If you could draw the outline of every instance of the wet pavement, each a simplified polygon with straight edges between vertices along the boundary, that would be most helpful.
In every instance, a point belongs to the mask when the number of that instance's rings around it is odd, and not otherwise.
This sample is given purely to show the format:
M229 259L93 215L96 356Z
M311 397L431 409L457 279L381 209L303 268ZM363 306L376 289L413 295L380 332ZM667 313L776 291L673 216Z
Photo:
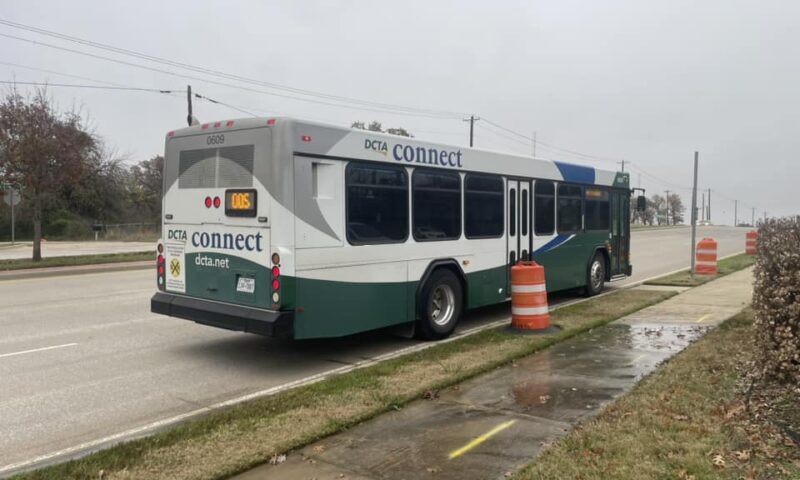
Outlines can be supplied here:
M547 445L563 436L576 424L599 413L607 405L625 393L666 359L679 352L714 326L741 311L751 298L752 272L746 270L684 292L668 300L518 361L514 364L488 373L441 392L437 399L416 401L399 411L389 413L289 454L284 463L259 467L235 478L240 480L365 479L413 479L426 478L469 479L503 478L505 474L531 462Z

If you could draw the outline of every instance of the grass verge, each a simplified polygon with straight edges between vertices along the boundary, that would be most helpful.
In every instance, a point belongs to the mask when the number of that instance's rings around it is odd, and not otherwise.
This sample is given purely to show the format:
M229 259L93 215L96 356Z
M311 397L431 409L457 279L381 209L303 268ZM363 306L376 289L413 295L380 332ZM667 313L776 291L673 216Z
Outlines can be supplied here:
M51 257L43 258L41 261L35 262L30 259L16 259L0 260L0 271L5 271L38 268L76 266L137 261L154 260L154 254L151 250L145 252L137 252L110 254L84 255L74 256Z
M576 429L548 449L533 463L515 475L515 480L550 479L632 479L636 478L691 479L800 479L800 450L770 425L752 423L744 406L742 388L742 366L752 358L754 347L752 341L752 311L748 310L722 325L669 361L590 422ZM800 407L795 403L795 416Z
M755 255L740 254L717 261L718 275L695 275L693 278L689 269L644 282L648 285L658 285L692 287L703 284L715 279L743 269L752 266L755 260Z
M269 397L252 401L211 414L156 435L122 444L77 460L21 475L19 479L97 478L102 471L103 479L209 479L224 478L268 461L275 455L297 448L417 399L428 391L443 388L492 369L670 297L675 292L623 290L588 301L552 311L552 322L562 327L560 332L547 336L515 336L498 329L488 330L398 358Z

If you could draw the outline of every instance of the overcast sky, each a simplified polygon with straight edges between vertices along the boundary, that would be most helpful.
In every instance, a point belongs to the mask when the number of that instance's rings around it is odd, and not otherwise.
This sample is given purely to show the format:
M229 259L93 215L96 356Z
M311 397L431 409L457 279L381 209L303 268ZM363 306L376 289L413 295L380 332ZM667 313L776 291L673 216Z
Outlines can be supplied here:
M631 167L633 184L645 187L649 193L678 190L689 205L693 151L700 150L700 187L712 189L712 220L721 224L733 222L733 198L740 201L739 216L749 221L752 207L777 215L800 213L797 183L800 178L800 96L800 1L677 0L444 1L324 1L52 1L4 0L0 18L169 59L296 88L390 104L475 115L527 136L537 131L538 156L617 169L612 160L590 160L548 146L610 159L625 159ZM183 90L189 82L196 92L260 115L283 114L347 125L354 120L379 120L386 126L403 126L422 139L467 145L468 124L455 117L441 119L362 110L295 100L140 69L0 36L0 80L93 84L104 82L136 87ZM162 152L165 132L185 125L186 108L184 95L50 87L61 108L81 105L104 140L134 162ZM479 120L475 147L531 154L531 142ZM187 75L199 75L1 25L0 32ZM200 100L194 110L201 121L237 118L245 114ZM252 89L282 93L250 84Z

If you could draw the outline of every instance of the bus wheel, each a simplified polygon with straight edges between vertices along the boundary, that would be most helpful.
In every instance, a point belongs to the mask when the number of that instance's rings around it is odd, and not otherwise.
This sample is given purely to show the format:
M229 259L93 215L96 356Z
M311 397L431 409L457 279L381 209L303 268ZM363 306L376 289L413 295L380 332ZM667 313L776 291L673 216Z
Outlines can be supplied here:
M421 337L428 340L436 340L448 337L454 330L461 314L463 299L463 295L461 285L457 277L450 271L446 269L438 269L432 273L421 292L419 306L418 330Z
M587 273L586 296L589 297L599 294L604 288L606 266L604 256L599 251L594 257L588 269Z

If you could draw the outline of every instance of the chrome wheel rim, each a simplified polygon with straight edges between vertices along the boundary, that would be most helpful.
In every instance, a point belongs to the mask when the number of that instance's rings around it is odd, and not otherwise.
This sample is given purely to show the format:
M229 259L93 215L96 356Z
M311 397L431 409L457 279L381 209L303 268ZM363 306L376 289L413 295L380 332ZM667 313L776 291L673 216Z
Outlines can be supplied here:
M591 266L590 275L590 281L594 292L599 291L602 287L604 278L604 274L603 267L600 261L595 260Z
M451 321L455 308L455 296L451 287L447 285L439 285L434 288L431 296L430 305L430 316L434 323L439 326L445 326Z

